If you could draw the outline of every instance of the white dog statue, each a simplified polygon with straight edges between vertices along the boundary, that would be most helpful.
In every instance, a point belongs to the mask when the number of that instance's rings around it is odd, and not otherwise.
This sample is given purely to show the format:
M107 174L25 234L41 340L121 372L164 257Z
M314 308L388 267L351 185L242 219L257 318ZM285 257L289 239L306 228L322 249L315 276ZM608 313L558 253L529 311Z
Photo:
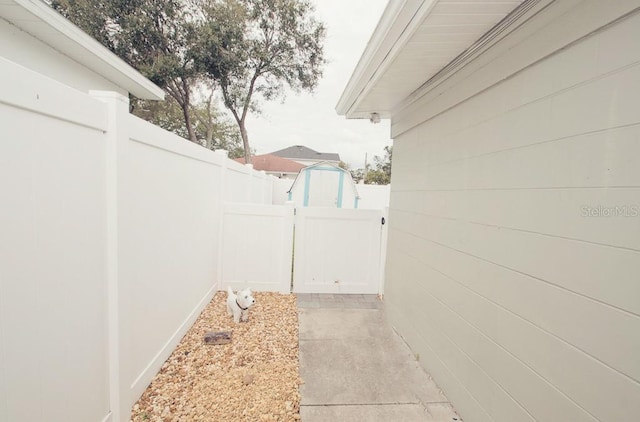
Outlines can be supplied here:
M249 308L255 304L255 299L254 299L250 288L240 291L235 294L229 285L228 289L227 306L227 313L233 316L235 323L239 323L242 318L242 321L248 321L248 316Z

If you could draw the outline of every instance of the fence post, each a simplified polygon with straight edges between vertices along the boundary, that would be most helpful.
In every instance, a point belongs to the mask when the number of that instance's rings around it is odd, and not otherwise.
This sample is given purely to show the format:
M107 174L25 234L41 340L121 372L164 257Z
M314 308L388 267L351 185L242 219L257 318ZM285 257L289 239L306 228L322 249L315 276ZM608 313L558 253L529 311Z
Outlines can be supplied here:
M268 176L264 170L260 170L260 176L261 180L260 187L260 203L263 204L271 204L271 201L268 201L266 196L267 190L266 188L268 180Z
M120 322L118 278L119 274L118 259L118 154L129 138L127 128L129 108L129 98L118 93L109 91L90 91L91 96L107 104L108 126L105 135L105 167L107 219L106 224L107 299L108 343L109 383L111 422L120 422L128 419L129 409L124 408L122 402L123 391L120 385L120 337L119 326Z
M379 294L382 295L384 294L385 277L386 267L387 243L388 241L388 226L389 206L382 208L382 218L384 222L381 227L380 262L380 269Z
M217 274L217 285L216 290L220 290L222 283L222 264L223 250L222 252L223 242L224 218L225 217L224 210L224 205L227 199L226 194L227 191L226 186L226 178L228 170L228 150L217 150L214 152L221 157L221 170L219 190L220 194L219 201L219 216L218 239Z
M251 180L253 177L253 164L245 164L244 166L247 171L247 185L246 189L247 195L247 203L251 204L251 184L254 182Z
M228 169L228 163L227 165L228 157L228 151L220 149L221 150L215 150L215 153L221 157L221 166L220 189L220 200L222 204L226 199L226 185L225 181Z
M282 268L282 280L280 286L280 293L285 294L290 294L293 290L293 267L294 263L293 259L294 249L294 238L295 210L294 203L290 201L286 201L284 207L285 212L284 227L284 241L285 247L283 251Z
M253 174L253 165L251 164L245 164L245 166L247 170L247 174L248 180L246 189L247 195L247 203L252 203L252 188L253 180L252 182Z

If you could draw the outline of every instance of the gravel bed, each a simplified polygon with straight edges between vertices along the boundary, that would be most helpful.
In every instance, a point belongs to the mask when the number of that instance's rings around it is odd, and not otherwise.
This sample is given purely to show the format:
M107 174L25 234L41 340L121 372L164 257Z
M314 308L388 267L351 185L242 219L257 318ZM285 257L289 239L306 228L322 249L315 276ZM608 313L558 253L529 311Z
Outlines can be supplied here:
M295 296L276 293L259 292L253 293L256 301L250 312L248 321L235 324L232 317L226 314L226 292L218 292L204 310L158 373L132 410L131 420L135 422L146 421L176 422L181 421L295 421L300 419L299 408L300 399L299 392L298 335L298 322ZM212 331L233 331L231 343L222 345L204 345L204 334Z

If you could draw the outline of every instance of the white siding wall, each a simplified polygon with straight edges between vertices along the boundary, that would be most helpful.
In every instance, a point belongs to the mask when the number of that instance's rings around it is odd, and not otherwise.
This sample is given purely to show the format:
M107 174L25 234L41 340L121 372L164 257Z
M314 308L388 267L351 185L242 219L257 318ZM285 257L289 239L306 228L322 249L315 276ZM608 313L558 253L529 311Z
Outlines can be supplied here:
M510 36L515 48L496 48L439 88L441 96L423 99L394 118L394 156L387 269L385 290L389 317L467 421L606 421L635 420L640 412L640 160L640 17L637 11L607 27L603 26L637 6L637 2L568 2L553 6ZM553 12L570 4L575 9Z

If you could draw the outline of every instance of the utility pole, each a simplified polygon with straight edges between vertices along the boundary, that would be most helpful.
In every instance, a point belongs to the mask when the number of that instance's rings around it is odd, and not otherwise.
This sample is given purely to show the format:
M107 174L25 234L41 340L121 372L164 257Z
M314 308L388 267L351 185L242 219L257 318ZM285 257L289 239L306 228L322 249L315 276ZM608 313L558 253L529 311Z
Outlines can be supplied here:
M368 171L367 158L367 153L365 152L364 166L364 170L363 183L364 185L367 175Z

